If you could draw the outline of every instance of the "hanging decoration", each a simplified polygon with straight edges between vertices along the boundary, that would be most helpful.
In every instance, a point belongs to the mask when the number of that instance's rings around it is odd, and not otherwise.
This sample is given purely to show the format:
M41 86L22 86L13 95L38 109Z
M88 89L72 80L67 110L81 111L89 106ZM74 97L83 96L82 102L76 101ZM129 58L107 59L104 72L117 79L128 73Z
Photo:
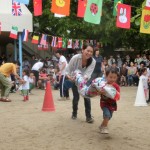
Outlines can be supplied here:
M67 44L67 39L65 38L63 38L62 43L62 48L66 48L67 47L66 42Z
M33 0L34 10L34 16L38 16L42 15L42 0Z
M31 43L36 44L40 43L39 42L39 36L34 35L32 39Z
M143 33L150 34L150 10L144 9L143 8L142 15L140 28L140 32Z
M47 41L47 35L46 34L42 34L42 37L40 43L42 45L46 45Z
M57 47L57 38L58 37L54 36L52 38L51 46L53 47Z
M118 4L123 3L123 0L114 0L113 15L113 16L117 16L117 14Z
M87 0L78 0L78 4L77 17L79 17L83 18L85 13L87 2Z
M29 31L26 29L24 29L22 35L22 41L27 42L28 41L28 37Z
M67 48L72 48L72 39L69 39L67 44Z
M103 0L88 0L85 13L84 18L85 21L88 22L95 24L100 24L101 17L102 11L102 6Z
M14 26L13 26L12 27L9 37L15 39L17 39L18 31L18 27Z
M12 0L12 15L15 16L21 16L22 14L21 6L20 3L16 2L17 1Z
M58 37L58 46L57 44L58 48L62 48L62 38L60 37Z
M52 0L51 12L62 15L69 16L70 12L70 0Z
M117 19L116 26L122 28L130 29L130 25L131 13L131 6L130 5L120 4L122 3L118 4L118 6Z

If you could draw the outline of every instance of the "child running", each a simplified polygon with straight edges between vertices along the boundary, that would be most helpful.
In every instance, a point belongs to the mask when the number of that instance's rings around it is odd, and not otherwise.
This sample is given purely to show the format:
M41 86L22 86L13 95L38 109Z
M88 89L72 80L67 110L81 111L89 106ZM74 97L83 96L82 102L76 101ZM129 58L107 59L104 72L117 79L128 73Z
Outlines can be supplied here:
M117 105L116 100L109 98L105 96L104 97L105 93L104 91L100 91L101 97L100 102L100 106L103 112L103 120L100 126L99 125L100 133L103 134L107 134L109 133L108 128L108 123L111 118L112 118L113 112L117 110ZM117 91L120 93L120 88L118 84L116 83L117 79L117 70L112 68L107 68L105 73L105 77L107 84L109 84L113 86L116 90Z
M21 82L22 86L20 87L22 94L24 98L23 101L25 102L29 100L29 95L28 97L29 91L29 71L28 70L24 70L23 73L23 80Z

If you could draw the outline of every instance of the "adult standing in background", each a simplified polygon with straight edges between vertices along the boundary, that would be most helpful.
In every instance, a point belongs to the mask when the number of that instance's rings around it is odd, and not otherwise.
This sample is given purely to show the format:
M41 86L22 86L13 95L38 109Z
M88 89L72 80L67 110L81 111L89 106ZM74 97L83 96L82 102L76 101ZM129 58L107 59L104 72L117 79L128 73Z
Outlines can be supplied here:
M12 63L7 63L3 64L0 68L0 80L1 92L1 96L0 101L5 102L12 102L10 101L12 100L8 99L10 90L11 88L11 83L9 79L11 73L12 74L18 79L21 80L18 74L17 73L17 69L19 68L20 64L19 62L15 61Z
M35 80L35 85L37 88L37 83L39 79L39 73L40 69L44 66L44 60L40 60L40 62L36 62L33 66L32 69L31 69L34 74L36 81Z
M79 70L81 71L85 79L88 80L91 78L91 75L95 67L96 62L95 61L93 57L92 59L93 53L93 49L92 45L87 45L83 46L82 54L77 54L72 57L69 63L67 68L66 73L68 77L71 81L74 81L74 78L71 76L74 71ZM73 110L72 115L72 119L76 119L77 118L77 114L79 98L80 98L79 95L77 86L76 86L74 82L72 87L73 97L72 106ZM89 98L84 98L85 112L86 118L86 122L91 123L94 121L91 115L91 102Z
M68 65L66 58L62 55L62 50L58 49L56 52L56 57L59 58L58 66L59 68L59 72L61 77L60 78L60 84L59 82L60 88L60 98L57 100L67 100L68 99L69 101L69 89L64 89L65 74L67 65Z
M31 69L33 66L37 61L35 58L35 55L33 55L31 61L30 59L30 63Z
M115 63L116 62L112 55L111 55L109 59L108 60L108 65L111 67L113 63Z
M104 70L103 58L100 54L100 52L99 48L95 48L94 51L93 58L95 59L96 63L94 70L89 81L88 80L89 85L92 81L94 79L98 77L102 77L102 73L103 75L102 71Z

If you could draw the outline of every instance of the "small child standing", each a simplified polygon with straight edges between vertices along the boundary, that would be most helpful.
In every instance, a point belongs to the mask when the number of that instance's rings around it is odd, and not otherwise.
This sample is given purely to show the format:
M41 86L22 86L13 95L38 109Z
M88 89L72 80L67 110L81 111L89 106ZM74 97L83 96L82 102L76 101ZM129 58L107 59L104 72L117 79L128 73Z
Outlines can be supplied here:
M29 81L29 94L31 94L31 90L34 89L35 85L35 80L34 73L32 72L30 72Z
M20 87L21 89L22 94L24 98L23 101L28 101L29 99L29 95L28 97L29 91L29 71L28 70L24 70L23 73L23 80L21 82L22 86Z
M117 110L117 105L116 100L109 98L103 95L106 94L102 91L101 90L100 95L101 93L100 106L103 112L103 120L99 128L102 135L103 134L107 134L109 133L108 128L108 123L111 118L112 118L113 112ZM105 77L107 84L109 84L113 86L116 90L117 91L120 93L120 88L118 84L116 82L118 77L118 73L117 70L110 67L111 68L107 68L105 73Z

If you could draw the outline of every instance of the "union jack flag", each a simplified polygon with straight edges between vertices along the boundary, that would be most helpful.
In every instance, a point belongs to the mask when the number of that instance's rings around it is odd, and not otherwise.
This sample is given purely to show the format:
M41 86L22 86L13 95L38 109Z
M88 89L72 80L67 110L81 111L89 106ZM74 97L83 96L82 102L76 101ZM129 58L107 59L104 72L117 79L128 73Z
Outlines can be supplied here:
M22 15L22 11L21 8L20 3L16 2L17 1L12 0L12 15L15 16L21 16Z

